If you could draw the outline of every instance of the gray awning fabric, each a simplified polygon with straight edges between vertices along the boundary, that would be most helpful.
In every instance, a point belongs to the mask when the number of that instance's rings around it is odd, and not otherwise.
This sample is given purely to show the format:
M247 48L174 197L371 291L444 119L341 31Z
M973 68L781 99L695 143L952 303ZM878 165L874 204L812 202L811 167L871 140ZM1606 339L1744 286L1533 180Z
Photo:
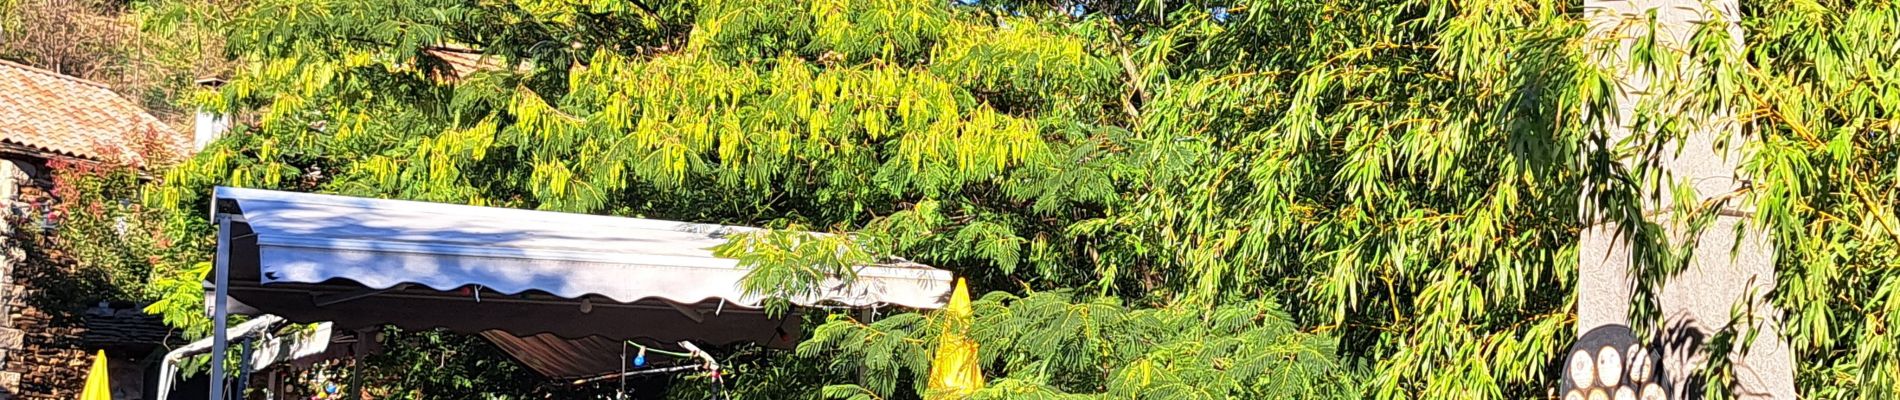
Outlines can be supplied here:
M337 330L391 324L407 328L444 328L469 333L497 331L523 338L543 334L566 339L600 338L665 343L687 340L716 344L749 341L784 348L797 341L798 315L769 316L759 308L761 299L746 296L737 284L747 272L734 260L714 257L709 249L725 242L725 235L756 229L695 223L219 187L215 190L214 217L230 217L230 310L274 314L295 322L334 321ZM856 280L815 298L793 299L796 304L853 307L894 306L927 309L942 307L952 284L950 272L910 263L859 267Z
M564 380L590 377L618 370L623 362L620 357L627 349L621 342L602 338L597 336L579 339L565 339L546 334L522 337L491 331L481 335L497 347L513 356L525 365L547 377ZM650 358L656 365L664 359L658 356Z

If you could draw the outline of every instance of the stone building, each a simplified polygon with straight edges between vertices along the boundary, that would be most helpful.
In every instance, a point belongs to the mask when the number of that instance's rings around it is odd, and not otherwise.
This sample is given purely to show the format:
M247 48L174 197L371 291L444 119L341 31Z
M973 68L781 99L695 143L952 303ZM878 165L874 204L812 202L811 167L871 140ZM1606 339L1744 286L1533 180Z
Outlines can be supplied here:
M21 270L24 265L51 264L26 259L25 243L15 243L15 230L46 229L43 226L12 226L37 219L34 214L55 200L47 193L52 183L49 168L62 162L81 163L114 160L141 165L139 146L165 146L175 150L188 149L192 140L102 84L0 59L0 212L5 218L0 227L0 299L0 399L70 399L77 396L95 351L106 350L111 359L115 399L144 399L147 370L164 351L163 342L170 333L158 319L139 312L136 304L101 303L90 307L47 307L32 300L44 287L35 287L34 272Z

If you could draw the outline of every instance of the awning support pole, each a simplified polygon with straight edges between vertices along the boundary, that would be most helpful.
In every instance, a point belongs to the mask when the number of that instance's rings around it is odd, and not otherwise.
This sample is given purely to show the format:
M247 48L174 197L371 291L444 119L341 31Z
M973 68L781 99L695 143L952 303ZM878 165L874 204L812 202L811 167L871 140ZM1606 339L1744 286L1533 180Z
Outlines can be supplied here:
M628 350L628 344L623 340L621 352L618 363L620 367L619 382L619 387L614 400L625 400L626 382L628 358L627 356Z
M362 391L360 384L360 378L363 373L363 368L361 364L361 349L366 348L362 344L364 330L358 330L358 336L357 351L352 351L350 379L348 383L348 388L349 392L345 399L354 400L362 400Z
M225 361L228 347L227 326L228 312L227 302L229 279L230 230L231 222L228 216L220 214L216 217L218 225L216 251L214 261L214 294L212 314L214 338L211 354L210 398L214 400L226 400Z
M356 332L357 340L353 344L351 354L351 371L348 386L349 393L343 399L354 400L363 400L363 389L361 385L361 376L365 373L362 364L362 355L370 349L370 341L377 340L372 328L358 328Z

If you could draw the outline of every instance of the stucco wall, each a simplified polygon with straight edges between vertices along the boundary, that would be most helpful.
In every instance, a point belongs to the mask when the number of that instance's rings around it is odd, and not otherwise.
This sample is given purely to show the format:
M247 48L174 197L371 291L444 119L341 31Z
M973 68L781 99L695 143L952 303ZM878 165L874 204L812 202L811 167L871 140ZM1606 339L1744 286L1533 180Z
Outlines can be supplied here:
M1752 210L1740 202L1727 202L1718 220L1694 238L1681 229L1671 235L1677 243L1696 238L1695 254L1686 270L1668 280L1657 297L1664 319L1657 332L1646 332L1662 342L1653 344L1663 350L1663 366L1676 391L1672 398L1699 398L1696 390L1704 373L1695 368L1710 357L1727 357L1734 362L1739 396L1757 399L1794 399L1793 359L1778 330L1781 314L1765 301L1774 284L1774 246L1760 230L1744 228ZM1630 136L1638 102L1663 91L1664 80L1695 76L1696 71L1663 71L1661 76L1674 78L1653 78L1630 68L1629 45L1646 33L1648 15L1655 15L1656 40L1666 47L1687 43L1699 23L1711 15L1734 22L1739 14L1736 0L1645 0L1623 1L1585 0L1585 8L1592 25L1592 37L1615 46L1599 60L1602 66L1623 72L1623 91L1617 96L1619 124L1606 131L1612 144ZM1582 232L1579 245L1578 334L1606 325L1631 325L1627 314L1634 299L1629 269L1632 250L1613 224L1597 223ZM1734 148L1717 149L1718 139L1739 139L1739 128L1728 114L1692 115L1701 128L1680 141L1681 151L1658 160L1678 181L1692 185L1699 200L1726 198L1745 185L1737 170L1743 155ZM1752 310L1748 320L1736 321L1736 326L1751 326L1761 331L1756 341L1729 354L1711 355L1705 346L1719 330L1731 323L1737 309ZM1649 207L1653 220L1670 227L1672 194L1665 191ZM1741 38L1740 28L1732 23L1728 26L1732 37Z

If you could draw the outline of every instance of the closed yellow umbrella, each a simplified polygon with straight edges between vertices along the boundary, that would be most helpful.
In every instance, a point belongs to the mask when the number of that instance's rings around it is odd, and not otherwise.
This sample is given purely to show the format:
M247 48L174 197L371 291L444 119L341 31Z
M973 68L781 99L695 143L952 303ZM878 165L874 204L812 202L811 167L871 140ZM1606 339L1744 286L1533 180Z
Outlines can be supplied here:
M103 351L98 351L96 357L79 400L111 400L107 359Z
M978 344L968 336L973 320L971 302L965 282L959 278L949 303L943 311L944 327L931 366L928 389L929 397L933 399L950 399L961 398L984 386L978 359Z

